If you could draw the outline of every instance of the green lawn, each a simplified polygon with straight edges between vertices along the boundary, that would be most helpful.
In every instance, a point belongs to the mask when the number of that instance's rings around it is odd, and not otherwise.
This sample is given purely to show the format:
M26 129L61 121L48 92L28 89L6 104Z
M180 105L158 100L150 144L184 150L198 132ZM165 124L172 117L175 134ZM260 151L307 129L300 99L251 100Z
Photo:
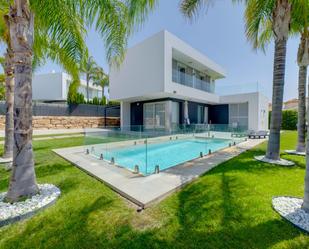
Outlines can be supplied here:
M309 237L281 218L271 207L271 197L278 195L289 195L302 197L303 193L305 161L302 157L282 155L282 157L296 162L296 166L292 168L279 167L261 163L253 160L253 156L265 153L266 144L256 148L220 165L180 191L172 195L160 203L140 213L136 212L132 205L116 194L106 186L76 168L53 153L50 149L84 144L83 138L71 138L40 141L34 142L36 161L36 171L39 183L52 183L60 187L62 191L62 195L55 205L39 213L32 218L0 229L0 248L135 248L293 248L309 248ZM282 150L295 148L296 132L285 132L282 136ZM0 168L0 191L5 191L8 184L8 173Z

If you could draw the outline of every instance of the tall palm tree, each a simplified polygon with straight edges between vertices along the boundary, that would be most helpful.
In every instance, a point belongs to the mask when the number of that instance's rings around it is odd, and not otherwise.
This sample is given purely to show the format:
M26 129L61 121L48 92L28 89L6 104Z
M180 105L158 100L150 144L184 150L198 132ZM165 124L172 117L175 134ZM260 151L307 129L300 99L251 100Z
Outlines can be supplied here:
M13 159L12 173L9 188L6 199L10 202L14 202L24 197L30 196L38 192L34 168L32 141L32 92L31 85L33 64L33 51L37 51L42 55L48 55L49 51L42 50L41 44L47 45L50 49L59 47L66 52L59 55L60 56L67 55L72 58L84 50L84 44L81 26L79 26L78 16L74 14L73 9L65 3L61 1L58 5L63 12L56 13L54 18L57 18L57 22L53 28L67 40L63 41L57 37L57 33L51 33L52 29L48 26L49 14L57 7L46 4L44 9L38 8L41 1L35 1L31 2L31 7L41 10L36 12L36 22L34 16L29 7L29 2L25 0L15 0L7 16L7 21L12 52L12 63L14 70L15 82L14 103L13 107L14 119L14 136ZM76 65L76 75L78 75L78 68ZM35 30L34 25L41 28ZM75 43L69 45L69 41ZM73 65L67 68L72 69ZM38 39L35 42L34 37ZM68 16L64 15L65 12Z
M100 1L96 0L80 1L67 0L63 1L19 0L14 0L10 7L10 11L8 17L10 39L12 44L13 58L13 65L15 73L14 118L14 135L13 168L8 192L6 198L10 202L15 202L23 198L31 196L38 193L38 189L35 176L32 143L32 96L31 92L32 78L32 74L33 50L37 42L34 38L35 25L39 24L42 29L47 30L47 35L52 38L51 40L60 42L60 47L65 50L71 55L80 54L84 51L84 41L81 32L86 21L89 25L94 24L96 28L102 37L106 48L107 59L112 63L119 63L124 56L127 38L130 33L134 31L133 27L143 21L149 10L155 6L155 0L130 0L126 1L118 0L113 0ZM58 59L63 55L59 54L55 59ZM2 0L0 3L4 3L7 1Z
M109 85L109 76L104 72L103 68L99 67L97 67L93 83L95 85L101 87L102 91L102 100L104 97L104 88Z
M5 136L4 147L3 158L8 159L13 157L13 135L14 129L13 110L14 94L13 96L14 88L14 71L12 61L13 56L12 55L12 51L9 34L7 26L9 25L6 23L5 16L8 12L7 6L1 6L0 11L0 41L6 45L6 51L4 60L2 64L4 69L5 77L5 95L6 102L5 125Z
M3 158L12 158L13 154L13 145L14 125L13 114L14 92L14 72L12 62L12 50L9 32L9 23L7 20L7 15L9 11L9 4L1 2L0 11L0 41L7 47L4 60L1 63L4 69L5 75L6 114L5 119L5 137ZM40 27L39 24L35 26L35 43L33 47L34 55L33 67L35 68L47 58L60 62L69 74L70 73L74 78L78 73L78 67L74 62L77 58L72 57L68 50L64 49L59 45L60 43L47 35L48 30L44 30L44 27Z
M254 48L260 48L264 49L266 44L273 38L275 43L274 65L273 74L273 84L272 107L270 130L270 135L265 159L280 160L280 135L282 116L283 97L285 80L286 48L288 38L292 33L291 27L295 26L297 19L302 18L308 14L303 12L304 7L308 4L308 0L278 0L274 1L260 0L248 0L245 17L246 21L246 31L248 39L252 42ZM303 111L300 115L304 115Z
M90 81L93 81L96 75L97 68L97 64L92 56L90 56L86 55L83 59L81 63L81 69L80 67L81 72L85 74L86 78L86 94L87 102L89 102L89 85Z
M309 18L309 1L305 1L306 3L302 9L304 15L297 16L293 18L292 23L292 31L297 34L300 34L300 42L297 55L297 62L299 67L298 84L298 92L299 98L298 107L298 128L297 126L298 134L298 140L296 150L296 152L305 152L305 146L306 112L306 90L307 70L309 63L309 30L308 32L309 24L308 22Z
M309 61L309 57L306 58L307 55L306 55L305 51L308 50L309 44L309 38L307 34L309 32L302 32L297 56L297 62L299 67L298 80L298 122L297 126L298 136L296 150L296 152L305 152L305 148L306 148L305 144L306 114L306 87L307 73L307 69Z

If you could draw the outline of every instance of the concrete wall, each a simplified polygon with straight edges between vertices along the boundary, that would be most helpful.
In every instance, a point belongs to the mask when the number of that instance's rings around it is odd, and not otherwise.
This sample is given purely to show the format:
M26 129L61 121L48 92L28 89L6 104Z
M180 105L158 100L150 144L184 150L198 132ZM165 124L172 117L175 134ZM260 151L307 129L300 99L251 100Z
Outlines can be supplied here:
M123 100L139 96L143 96L159 92L163 92L164 88L164 43L163 34L165 34L161 32L147 39L143 42L129 49L123 62L119 68L115 67L110 67L110 95L111 99L116 100L123 99Z
M130 126L131 124L131 120L130 122L131 117L130 104L131 103L127 102L122 101L121 104L120 109L120 113L121 127Z
M64 129L77 128L75 129L82 128L95 128L104 126L105 122L104 117L91 117L69 116L71 117L63 116L34 116L32 124L34 129ZM116 118L106 117L106 126L120 126L120 119ZM5 116L1 115L0 118L0 129L4 129L5 120Z
M176 50L183 54L183 58L178 60L188 65L188 61L197 63L208 69L208 75L212 74L212 79L219 78L224 78L225 72L223 68L195 49L174 35L166 31L162 31L164 34L164 66L165 74L164 83L164 91L167 93L172 94L179 98L186 99L203 103L218 103L220 98L216 94L210 93L176 83L172 82L172 66L173 50Z
M71 76L66 73L49 73L45 74L41 74L35 75L34 74L32 84L33 100L61 101L67 100L67 95L69 87L69 84L72 80ZM102 90L99 86L94 86L90 81L89 90L93 92L93 97L97 97L101 98L102 94ZM86 80L80 79L80 85L79 92L83 93L86 98L86 89L85 91L86 84Z
M257 131L260 130L267 130L268 128L268 99L260 93L257 92L255 93L239 94L223 96L220 97L220 103L224 104L241 103L248 103L248 129Z
M33 101L34 100L63 100L62 78L62 74L49 74L33 75L32 86Z

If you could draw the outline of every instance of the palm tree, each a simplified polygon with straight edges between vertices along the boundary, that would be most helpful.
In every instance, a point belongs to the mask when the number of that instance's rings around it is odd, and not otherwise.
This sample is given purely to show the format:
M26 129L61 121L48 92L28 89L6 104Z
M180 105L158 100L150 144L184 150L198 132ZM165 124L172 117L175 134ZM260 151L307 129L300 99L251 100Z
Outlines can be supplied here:
M81 63L81 69L80 67L81 72L85 74L86 78L86 94L87 102L89 102L89 85L90 81L93 81L96 75L97 65L93 57L91 56L86 55L83 59Z
M14 94L13 96L14 88L14 71L12 63L12 50L7 26L8 24L5 20L5 15L8 11L8 9L1 5L0 16L1 16L0 21L0 38L1 42L5 43L6 47L7 47L4 59L2 63L4 69L5 77L5 95L6 103L5 126L5 137L4 146L3 159L9 159L13 157L13 135L14 129L13 110Z
M97 67L93 83L94 85L99 86L102 88L102 100L104 97L104 87L108 86L109 84L109 76L104 72L103 68L99 67Z
M13 114L14 92L14 72L12 62L12 58L13 58L11 45L9 31L9 24L7 20L7 15L9 11L9 5L7 4L1 3L0 14L0 40L7 47L5 57L1 63L4 69L5 75L6 114L5 119L5 137L3 158L12 158L13 154L13 145L14 125ZM71 51L64 50L59 46L59 42L54 40L46 34L48 31L36 24L35 35L35 43L33 48L34 52L34 58L33 67L36 68L47 57L62 64L68 73L71 73L74 78L78 73L78 69L73 60L77 60L68 53ZM10 169L11 165L9 165L8 169Z
M308 4L308 0L277 0L273 3L265 0L248 0L246 12L246 26L247 36L253 44L255 48L260 48L264 49L265 45L273 38L275 42L274 69L273 74L273 85L272 108L270 130L270 137L268 143L267 151L265 159L280 160L280 134L282 115L283 96L285 71L286 47L288 37L294 33L300 33L305 24L304 20L309 15L306 11ZM298 116L299 120L298 125L299 137L297 150L304 150L305 112L305 87L303 78L303 67L300 67L299 84L300 107ZM302 64L302 57L299 49L298 61L299 65Z
M272 108L270 130L270 135L267 148L266 159L276 160L280 160L280 134L282 115L283 96L285 72L286 50L287 41L289 36L292 10L292 4L295 15L301 8L300 6L307 0L275 0L271 1L267 0L244 0L246 7L245 19L246 23L246 34L249 40L253 44L254 48L263 47L264 49L265 41L269 41L269 37L274 37L275 43L274 65L273 76L273 85ZM183 0L181 3L181 10L187 17L191 18L197 14L198 9L211 1L195 0ZM266 30L270 30L270 32L263 32ZM260 34L262 30L262 36Z
M292 1L286 0L277 0L272 2L264 0L250 0L247 2L246 15L246 31L248 39L252 42L254 48L264 47L265 43L269 41L269 37L274 37L275 47L274 57L273 78L272 110L271 114L270 133L267 150L265 158L272 160L280 160L280 135L282 116L283 97L284 91L285 75L286 53L286 47L288 38L290 33L290 29L292 5ZM270 32L263 32L265 28Z
M307 72L307 68L309 64L309 33L308 29L309 27L308 23L309 17L309 3L307 0L302 9L304 15L296 16L292 21L292 31L297 34L300 34L300 42L297 55L297 62L299 67L298 84L298 93L299 97L298 108L298 140L296 150L296 152L301 152L301 153L305 152L305 146L306 112L306 88Z
M33 49L40 40L34 40L34 25L38 24L43 30L47 30L46 35L51 38L51 49L52 45L57 46L53 41L59 41L59 46L74 58L77 55L82 58L81 54L85 51L83 37L81 34L86 22L90 25L94 23L96 28L102 37L106 48L107 59L112 63L119 63L124 55L128 35L133 31L133 27L140 23L145 17L149 10L155 6L155 0L132 0L128 1L114 0L98 1L94 0L84 1L66 1L14 0L10 7L8 18L10 39L12 47L13 63L15 78L14 111L14 136L13 165L9 188L6 198L8 202L16 202L22 198L26 198L38 193L38 188L35 175L32 142L32 96L31 92L32 76ZM61 53L54 58L60 60ZM7 1L2 0L0 3L6 3Z
M297 124L298 138L297 143L296 152L301 152L301 153L305 152L305 136L306 130L305 132L306 126L306 83L307 75L308 59L309 61L308 55L306 59L306 47L308 50L309 42L309 38L307 34L305 34L309 32L302 32L300 42L298 50L297 61L299 67L298 82L298 101L299 99L298 106L298 126Z

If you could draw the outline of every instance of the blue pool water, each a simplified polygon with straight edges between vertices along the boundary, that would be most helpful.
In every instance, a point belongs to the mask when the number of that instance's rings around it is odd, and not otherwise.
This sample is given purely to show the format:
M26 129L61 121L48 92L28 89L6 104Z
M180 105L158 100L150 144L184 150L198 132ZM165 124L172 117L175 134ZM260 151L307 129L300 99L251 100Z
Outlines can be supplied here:
M144 145L134 145L123 148L109 149L103 149L99 151L96 151L97 156L102 153L103 153L105 160L110 161L113 156L116 164L134 171L135 164L139 166L140 173L145 175L154 173L155 166L159 165L160 170L163 170L191 160L199 157L201 151L205 156L210 150L213 152L229 146L232 140L224 139L203 139L193 138L191 139L186 139L176 140Z

